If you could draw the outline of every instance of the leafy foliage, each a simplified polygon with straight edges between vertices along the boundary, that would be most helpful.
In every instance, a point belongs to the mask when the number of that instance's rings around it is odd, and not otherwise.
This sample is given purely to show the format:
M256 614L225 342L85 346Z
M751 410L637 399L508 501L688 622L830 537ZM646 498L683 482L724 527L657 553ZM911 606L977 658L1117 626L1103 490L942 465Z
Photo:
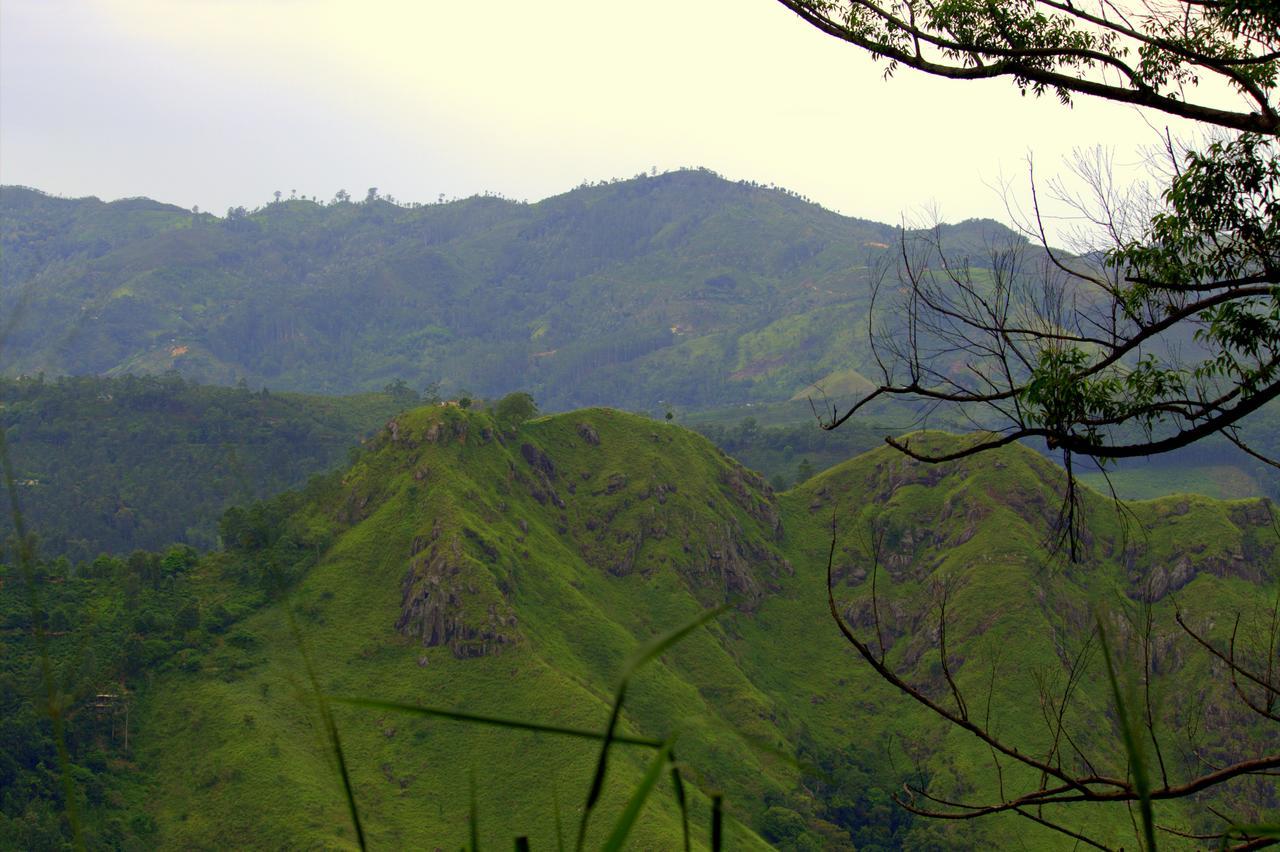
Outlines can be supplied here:
M104 556L77 565L64 558L37 564L34 580L39 584L56 696L69 755L71 780L86 822L81 828L88 848L151 846L156 823L146 810L147 786L133 769L138 699L152 679L165 671L192 671L207 665L227 671L248 665L255 645L250 634L229 633L232 624L266 600L259 591L220 573L225 560L208 559L200 566L192 549L178 545L165 552L135 551L126 558ZM53 849L69 847L72 839L56 755L57 749L38 669L24 575L0 557L0 743L0 848Z
M136 548L155 550L178 541L207 550L217 544L216 520L225 508L303 484L307 478L344 462L351 446L413 400L413 395L369 394L353 398L324 398L194 385L171 373L165 376L0 380L0 429L4 427L28 523L41 534L43 554L87 561L102 552L127 553ZM0 522L0 536L9 531L8 519Z
M1280 183L1280 104L1277 99L1280 29L1273 2L1179 2L1086 8L1057 0L882 2L875 0L780 0L809 24L890 63L953 79L1010 78L1025 92L1054 92L1066 104L1077 94L1131 104L1197 121L1208 137L1185 146L1165 138L1165 187L1159 197L1115 191L1107 162L1079 163L1090 200L1067 199L1094 228L1080 257L1067 257L1050 248L1034 186L1033 219L1022 226L1039 237L1048 259L1036 277L1019 274L1028 259L1019 246L995 247L987 271L948 259L939 236L912 244L904 238L894 310L882 315L875 348L880 378L844 411L832 405L825 428L836 429L870 401L891 397L951 409L992 433L944 456L932 456L890 438L891 445L919 460L941 462L995 449L1016 441L1035 438L1061 454L1068 475L1061 519L1074 556L1078 542L1075 456L1099 463L1178 451L1218 434L1264 464L1280 466L1238 431L1280 396L1280 237L1276 230L1277 188Z
M1263 0L1230 0L1226 2L1177 2L1129 7L1082 7L1058 0L1007 0L1000 2L906 0L900 3L860 2L853 0L780 0L802 18L827 33L858 46L888 63L888 74L901 66L952 79L1010 78L1023 92L1051 93L1064 103L1081 94L1135 105L1240 131L1276 134L1280 127L1272 98L1276 81L1280 24L1272 4ZM1207 77L1244 102L1232 102L1213 87L1196 88Z

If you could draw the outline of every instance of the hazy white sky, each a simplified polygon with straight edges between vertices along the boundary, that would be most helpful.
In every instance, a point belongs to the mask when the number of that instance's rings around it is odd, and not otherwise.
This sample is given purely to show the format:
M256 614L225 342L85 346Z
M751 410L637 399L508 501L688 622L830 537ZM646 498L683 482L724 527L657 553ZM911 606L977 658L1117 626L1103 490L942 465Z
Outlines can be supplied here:
M890 81L867 55L810 29L773 0L650 0L640 3L576 0L415 0L4 0L0 7L0 180L67 195L146 196L215 212L267 202L275 189L328 199L341 187L360 197L373 185L405 202L492 192L534 201L586 181L630 176L642 170L704 165L725 175L785 186L843 213L885 221L933 205L948 219L1005 215L995 184L1003 178L1025 182L1026 156L1034 151L1038 172L1055 171L1072 148L1102 144L1128 162L1166 120L1125 107L1081 101L1073 109L1019 95L1010 82L950 82L902 71Z

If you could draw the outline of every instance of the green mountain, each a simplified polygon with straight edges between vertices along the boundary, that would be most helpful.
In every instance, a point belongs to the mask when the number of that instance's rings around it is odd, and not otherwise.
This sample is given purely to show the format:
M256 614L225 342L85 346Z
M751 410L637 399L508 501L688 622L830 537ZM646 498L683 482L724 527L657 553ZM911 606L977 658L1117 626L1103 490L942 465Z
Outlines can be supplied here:
M761 405L786 414L789 433L739 440L724 430L713 439L775 481L791 482L810 465L821 469L912 425L925 411L889 402L866 413L885 428L814 437L807 398L848 403L877 375L866 337L869 285L897 255L898 232L890 226L838 215L781 190L724 180L703 169L586 186L532 205L483 196L443 204L402 206L380 198L323 205L304 200L281 201L218 218L147 200L60 199L18 186L0 189L0 375L178 374L198 382L317 393L376 391L399 379L419 390L434 382L448 395L500 396L514 390L530 390L547 411L603 404L657 414L672 409L682 420L728 430L750 417L766 421ZM1269 470L1222 442L1210 452L1121 465L1110 483L1124 497L1147 497L1184 490L1223 497L1279 495ZM965 260L981 281L992 249L1026 242L994 221L973 220L939 229L937 237L956 261ZM1262 412L1244 430L1249 444L1274 456L1277 412ZM932 428L968 429L970 422L929 416Z
M864 331L870 278L896 245L896 228L833 213L782 191L727 181L701 169L588 186L530 205L484 196L438 205L399 206L383 199L322 205L302 200L276 202L254 211L232 210L224 220L141 199L105 204L95 199L60 199L15 186L0 190L0 313L14 316L0 367L8 375L157 373L172 369L201 382L327 393L375 390L400 377L416 388L437 380L451 394L466 389L490 398L523 388L552 410L597 404L652 411L661 407L787 399L824 380L836 392L859 385L869 358ZM989 244L1018 239L994 222L973 221L943 228L946 243L981 267Z
M172 373L164 376L62 377L56 381L0 379L0 420L28 528L38 532L42 554L84 561L104 552L122 554L136 548L155 551L177 542L205 550L217 547L217 518L231 505L266 497L303 484L308 477L339 465L358 441L381 427L393 414L416 403L416 395L401 390L348 397L322 397L195 385ZM0 541L12 531L11 514L0 516Z
M342 472L222 520L228 551L191 566L116 563L113 581L83 576L46 578L39 589L71 609L62 618L74 624L87 600L100 627L88 641L69 629L49 639L60 678L82 673L68 713L79 765L96 786L85 802L87 825L123 845L195 848L351 845L354 835L306 670L326 693L602 730L622 665L635 646L710 607L730 601L732 609L645 667L629 689L622 719L625 732L661 738L678 731L698 843L707 841L708 794L723 791L730 815L728 848L1061 847L1061 835L1011 815L970 824L911 820L887 801L905 778L946 799L974 799L1029 780L1012 767L999 780L986 746L920 709L875 675L841 638L826 609L828 553L844 618L916 686L941 702L950 695L938 646L939 603L945 589L949 670L974 709L981 705L1003 737L1027 753L1044 753L1049 740L1041 689L1060 690L1065 666L1100 612L1123 670L1156 648L1151 713L1174 743L1183 729L1197 732L1192 748L1170 747L1160 759L1173 778L1249 754L1268 735L1242 715L1229 682L1171 621L1176 600L1186 621L1222 643L1237 612L1245 631L1269 615L1280 572L1270 503L1181 496L1115 508L1086 492L1082 562L1071 564L1049 554L1060 501L1061 470L1017 446L947 467L924 467L884 449L864 454L781 494L699 436L676 426L602 408L512 424L448 405L399 414ZM467 844L473 778L478 834L487 848L528 834L535 849L554 845L557 808L573 830L597 754L594 744L336 703L331 707L370 846L449 848ZM1074 747L1103 773L1125 773L1108 681L1096 654L1065 717ZM12 703L38 687L30 646L21 642L23 580L8 568L0 588ZM617 749L587 846L597 845L645 771L647 751ZM636 828L636 848L668 848L679 839L679 813L665 778ZM95 678L128 688L130 747L83 700ZM1053 815L1117 843L1132 842L1133 825L1124 809L1092 808ZM1231 812L1258 820L1280 794L1273 778L1229 789ZM1209 799L1156 804L1161 823L1191 833L1206 829ZM28 798L4 799L9 827L42 825ZM101 641L94 671L73 664L85 642ZM1152 644L1141 644L1144 604L1151 604Z

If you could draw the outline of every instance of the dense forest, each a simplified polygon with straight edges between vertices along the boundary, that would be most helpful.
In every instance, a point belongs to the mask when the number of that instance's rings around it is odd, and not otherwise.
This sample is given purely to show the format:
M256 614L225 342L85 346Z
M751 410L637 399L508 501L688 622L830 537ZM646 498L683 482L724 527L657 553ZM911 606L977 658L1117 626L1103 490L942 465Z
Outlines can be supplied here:
M177 544L162 551L137 550L117 556L102 554L91 560L37 559L24 571L14 541L0 556L0 631L7 651L0 664L0 849L63 849L73 839L67 814L75 814L88 848L149 848L155 842L156 822L146 802L153 779L139 763L129 737L147 739L131 709L157 678L171 671L221 671L226 678L253 665L258 643L252 635L232 630L240 619L281 596L314 559L321 542L310 540L289 518L301 502L336 488L337 478L317 476L303 489L229 511L221 523L230 547L201 557L192 547ZM51 703L58 708L58 731L46 709Z
M178 542L204 551L217 547L217 518L229 505L266 497L300 484L344 461L349 451L397 411L420 401L403 386L352 397L319 397L269 391L196 385L171 372L161 376L0 379L0 419L28 528L38 535L42 555L83 561L103 553L126 554L135 549L158 550ZM0 520L0 537L12 531L10 514Z

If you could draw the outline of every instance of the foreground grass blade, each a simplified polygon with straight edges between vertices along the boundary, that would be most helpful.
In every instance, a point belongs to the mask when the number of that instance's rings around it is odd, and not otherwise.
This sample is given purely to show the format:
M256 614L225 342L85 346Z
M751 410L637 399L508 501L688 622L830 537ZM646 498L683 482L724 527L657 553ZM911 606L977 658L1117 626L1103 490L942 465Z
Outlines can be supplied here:
M602 848L603 852L617 852L621 850L645 803L659 779L668 761L671 750L671 742L669 739L654 757L642 780L635 790Z
M712 852L721 852L723 841L723 812L722 808L723 800L722 794L712 794L711 801L712 812L711 817L711 846Z
M1108 679L1116 706L1124 746L1133 773L1134 785L1139 798L1139 810L1142 822L1144 838L1148 852L1153 852L1157 849L1150 783L1147 773L1144 751L1123 694L1115 668L1102 617L1098 615L1097 622L1099 637Z
M557 847L558 852L564 852L564 839L560 803L558 792L558 787L553 783L552 787L554 816L556 833Z
M687 800L682 777L673 751L670 755L671 767L671 776L673 788L681 814L682 838L684 852L690 852L690 841Z
M313 690L324 727L334 754L338 771L340 775L358 845L361 850L366 850L367 846L339 735L324 693L320 690L317 678L291 609L286 605L285 610L292 635L302 657L306 673Z
M475 771L473 767L470 773L469 831L470 852L479 852L478 812Z
M595 740L603 740L605 735L595 731L527 722L389 701L330 695L329 700L345 704L463 722L489 725L499 727ZM657 739L619 735L613 738L616 743L643 746L658 749L664 744Z
M618 737L616 729L629 681L638 669L658 656L700 627L722 614L736 603L732 601L703 612L683 624L649 641L636 652L624 668L615 696L594 776L580 823L575 849L582 850L590 816L600 797L607 771L609 748Z
M1280 840L1280 823L1235 825L1229 828L1222 838L1219 848L1224 850L1228 848L1228 843L1232 841L1249 841L1263 839Z

